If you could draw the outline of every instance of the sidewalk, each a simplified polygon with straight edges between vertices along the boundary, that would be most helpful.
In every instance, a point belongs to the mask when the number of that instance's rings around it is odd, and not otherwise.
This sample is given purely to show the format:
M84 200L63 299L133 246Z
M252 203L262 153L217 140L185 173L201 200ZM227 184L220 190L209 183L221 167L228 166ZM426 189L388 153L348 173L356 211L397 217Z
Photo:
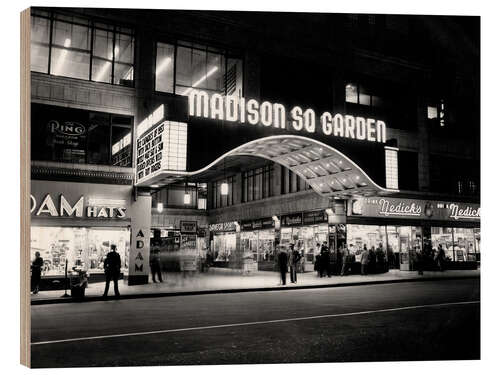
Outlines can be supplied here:
M364 276L359 275L337 276L319 278L316 272L298 273L298 284L289 284L289 274L287 274L287 286L281 286L278 272L259 271L251 275L243 275L237 270L218 268L212 268L207 272L185 277L179 273L168 273L161 283L151 283L144 285L129 286L123 280L119 280L119 287L122 299L156 297L175 295L240 292L245 291L259 291L285 289L298 289L324 287L333 287L372 284L446 279L469 278L479 278L480 270L464 271L450 270L442 272L433 272L427 271L421 276L415 271L408 271L390 270L388 273ZM58 290L54 291L42 291L35 295L31 295L31 305L73 302L71 298L61 297L65 291ZM104 282L90 284L86 291L86 301L102 300L102 295L104 288ZM113 282L110 286L109 299L113 299Z

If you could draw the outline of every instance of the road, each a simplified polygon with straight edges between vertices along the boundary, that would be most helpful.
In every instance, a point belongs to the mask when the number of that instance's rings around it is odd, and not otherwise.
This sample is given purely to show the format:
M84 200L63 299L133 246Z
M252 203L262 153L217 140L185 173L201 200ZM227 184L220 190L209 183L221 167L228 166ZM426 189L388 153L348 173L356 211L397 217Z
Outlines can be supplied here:
M480 359L480 286L479 279L433 281L318 289L293 290L171 297L32 306L32 367L40 367L214 364L372 361Z

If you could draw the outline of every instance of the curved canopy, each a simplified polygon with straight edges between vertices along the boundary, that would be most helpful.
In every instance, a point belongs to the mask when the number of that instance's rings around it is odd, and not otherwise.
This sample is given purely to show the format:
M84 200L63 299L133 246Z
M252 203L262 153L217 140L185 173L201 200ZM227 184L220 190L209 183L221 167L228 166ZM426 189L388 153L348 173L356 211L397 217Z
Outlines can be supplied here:
M345 155L334 148L321 142L309 138L293 135L280 135L261 138L242 145L226 153L202 169L192 172L184 172L161 170L154 176L154 182L141 183L141 186L154 184L161 186L189 177L193 177L202 174L217 164L222 163L224 158L236 156L245 156L260 157L277 163L289 169L302 178L319 194L326 197L347 198L354 196L371 196L379 194L387 194L399 191L385 188L378 185L355 163Z

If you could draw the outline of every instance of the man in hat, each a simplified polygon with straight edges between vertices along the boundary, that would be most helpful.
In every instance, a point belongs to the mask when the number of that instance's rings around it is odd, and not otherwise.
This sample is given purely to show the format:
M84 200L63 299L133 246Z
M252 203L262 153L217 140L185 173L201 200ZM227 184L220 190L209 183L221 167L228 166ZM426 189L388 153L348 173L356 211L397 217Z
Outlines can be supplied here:
M280 252L278 256L278 263L281 276L282 285L286 285L286 276L288 265L288 255L286 251L284 246L280 246Z
M119 254L117 253L115 244L111 244L111 251L108 253L104 262L104 267L106 278L106 283L104 292L103 297L107 297L108 292L111 279L114 283L114 292L116 297L119 297L120 295L118 288L118 280L120 273L121 263L121 259Z

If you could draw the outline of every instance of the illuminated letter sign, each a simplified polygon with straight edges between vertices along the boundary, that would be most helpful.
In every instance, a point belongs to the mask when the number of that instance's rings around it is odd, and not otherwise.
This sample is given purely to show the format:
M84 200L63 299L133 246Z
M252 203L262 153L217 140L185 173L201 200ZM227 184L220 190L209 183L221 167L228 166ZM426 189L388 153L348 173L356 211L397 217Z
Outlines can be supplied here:
M191 90L189 94L189 116L220 120L237 123L255 125L285 129L290 125L292 131L312 133L317 132L316 123L316 114L312 108L303 109L299 106L293 107L288 114L291 121L287 124L287 111L282 104L265 101L261 103L254 99L248 99L229 96L224 97L217 93L210 95L204 91L196 90ZM357 140L364 140L382 143L386 143L386 125L384 121L356 116L325 112L320 117L320 124L319 131L328 136L349 138Z

